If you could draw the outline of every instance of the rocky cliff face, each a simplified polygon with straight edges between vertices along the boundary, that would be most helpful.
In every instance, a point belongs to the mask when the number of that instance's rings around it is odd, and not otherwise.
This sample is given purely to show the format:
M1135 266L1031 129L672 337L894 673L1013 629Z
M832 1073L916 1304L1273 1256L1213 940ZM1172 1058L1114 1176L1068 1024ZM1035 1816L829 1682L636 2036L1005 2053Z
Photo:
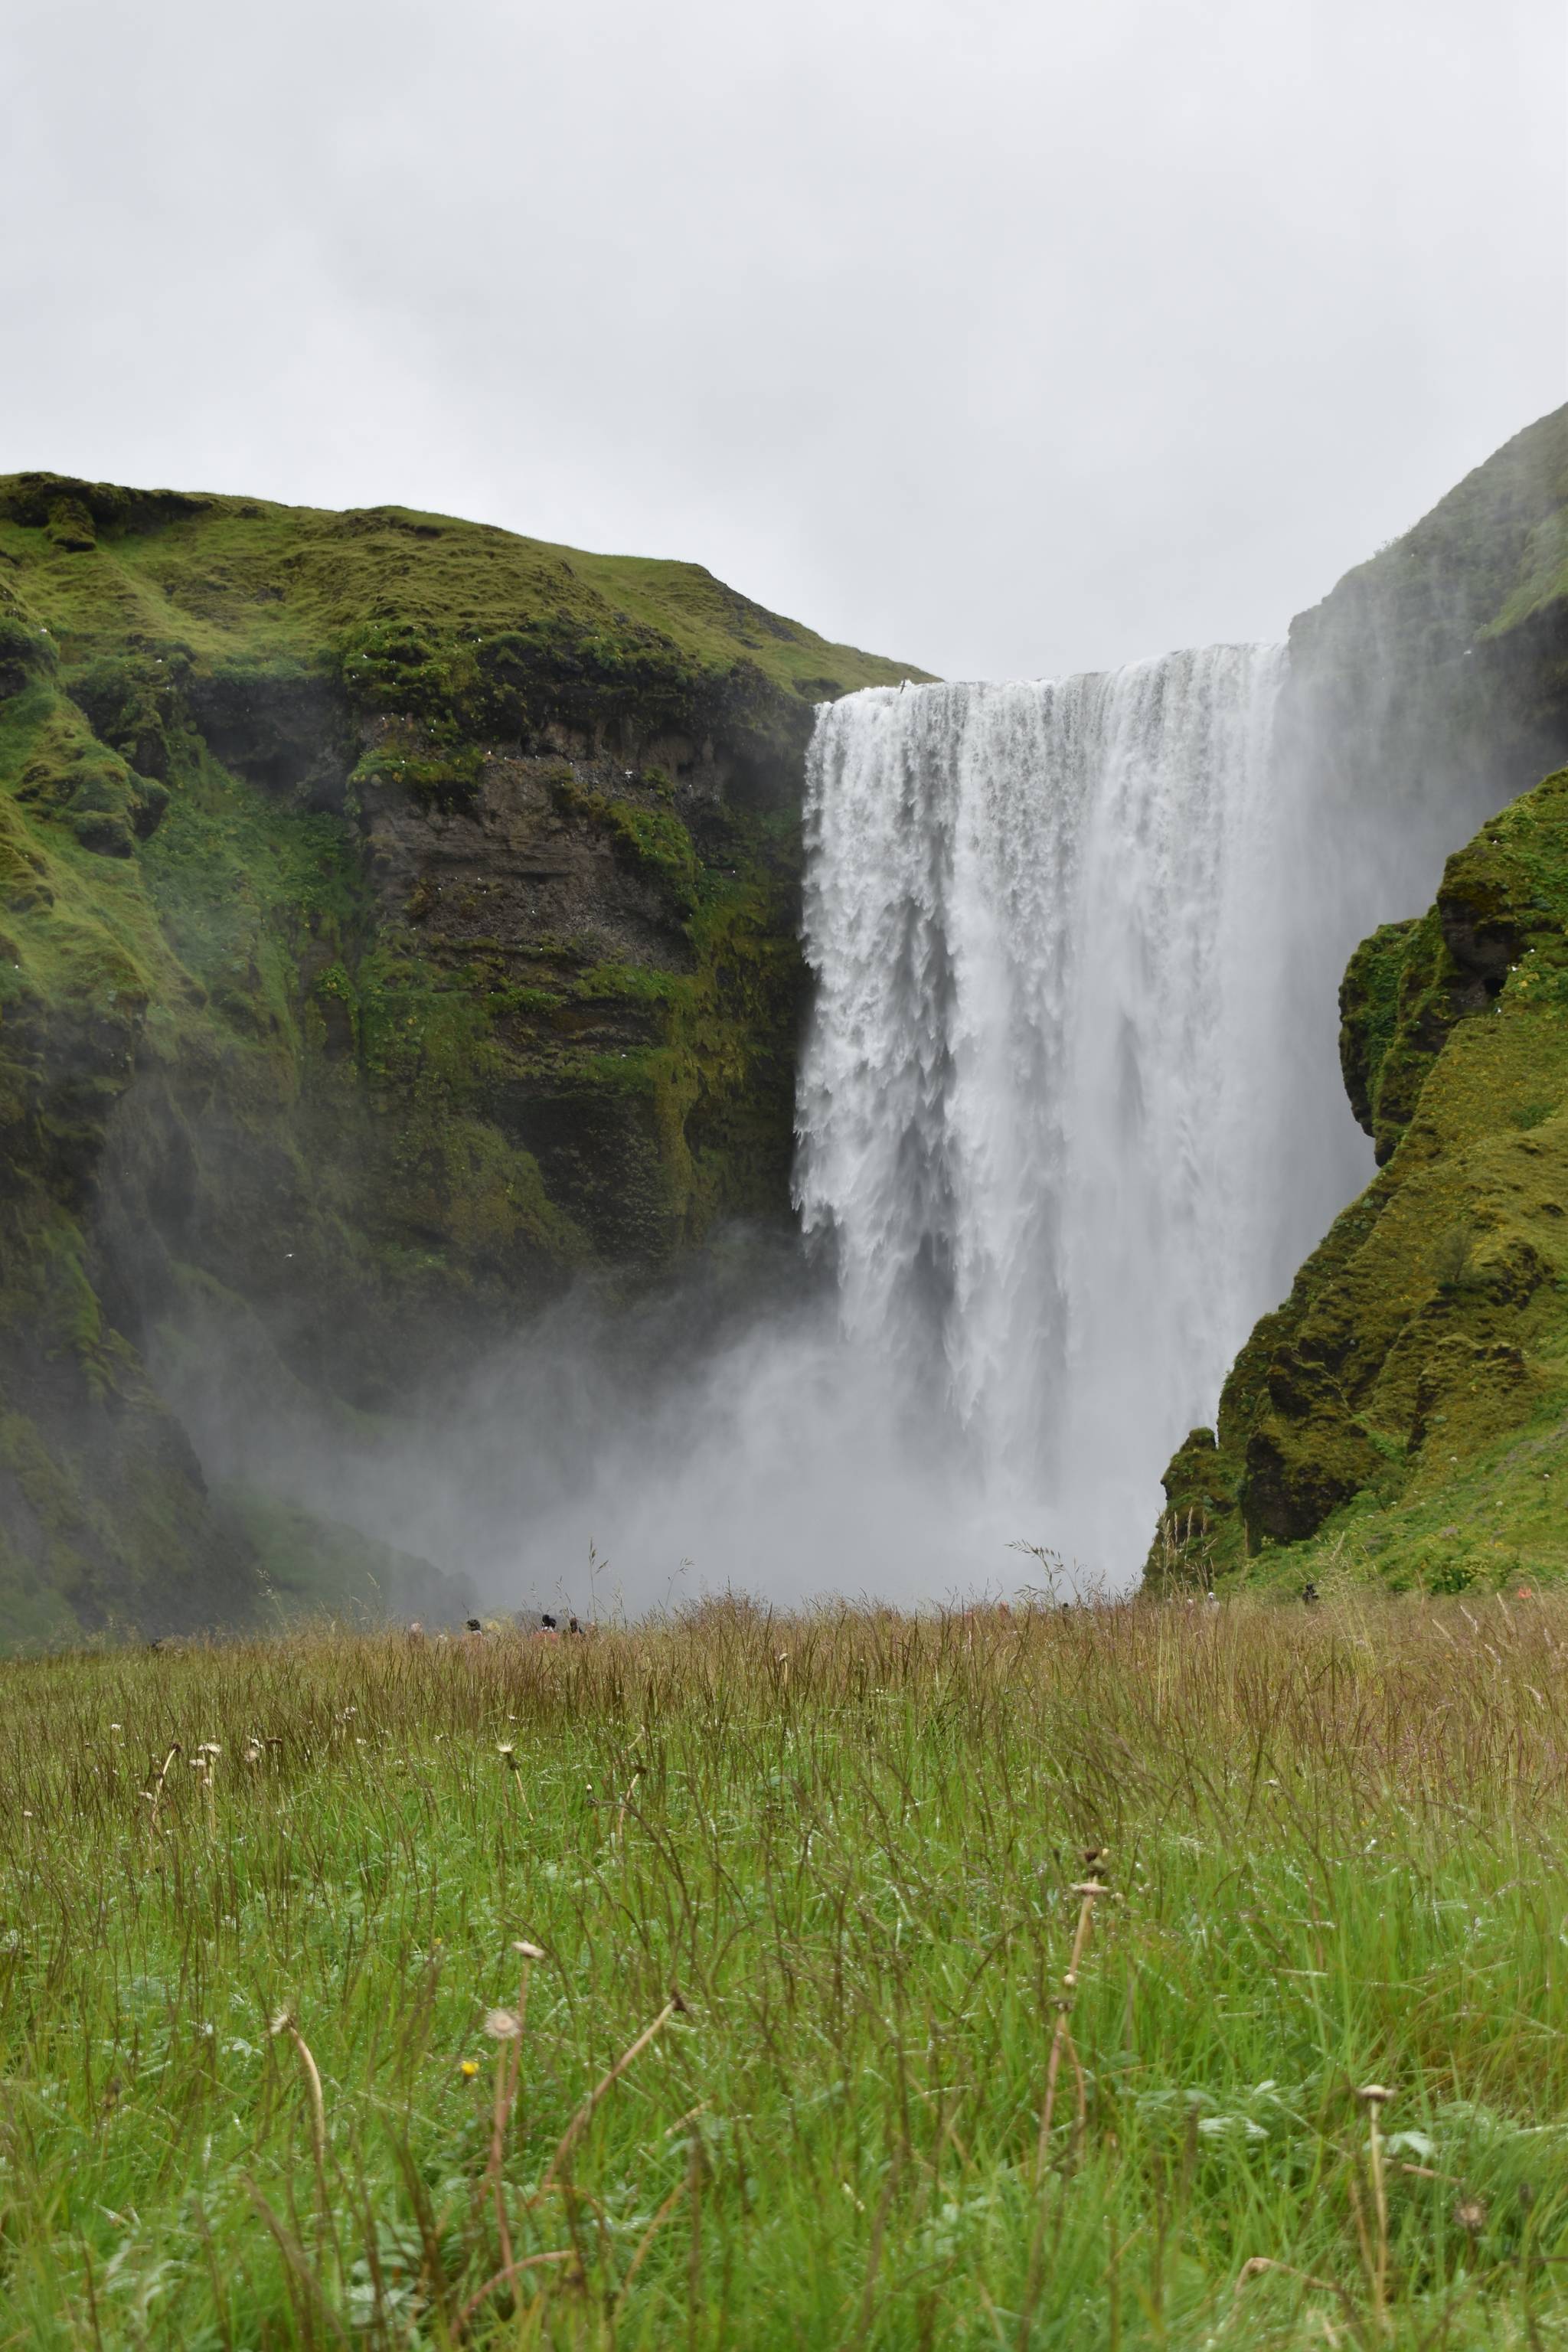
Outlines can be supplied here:
M1150 1576L1206 1579L1247 1565L1307 1580L1336 1563L1378 1568L1394 1581L1449 1584L1568 1565L1568 1527L1553 1496L1568 1460L1568 772L1560 770L1490 819L1447 863L1429 912L1380 927L1352 955L1341 992L1341 1062L1353 1113L1373 1140L1380 1175L1338 1219L1279 1310L1259 1322L1225 1383L1215 1429L1193 1432L1165 1473L1168 1509L1150 1559ZM1349 579L1294 629L1285 753L1318 762L1323 820L1355 838L1357 803L1386 793L1421 842L1435 818L1502 801L1568 755L1568 411L1521 435L1410 534Z
M312 1415L373 1416L579 1276L636 1282L694 1243L724 1213L784 1213L801 982L795 921L801 761L816 701L914 672L826 643L687 565L591 557L401 509L341 515L22 476L0 483L0 1638L121 1624L172 1628L245 1616L265 1582L258 1497L218 1509L149 1362L246 1365L258 1384Z

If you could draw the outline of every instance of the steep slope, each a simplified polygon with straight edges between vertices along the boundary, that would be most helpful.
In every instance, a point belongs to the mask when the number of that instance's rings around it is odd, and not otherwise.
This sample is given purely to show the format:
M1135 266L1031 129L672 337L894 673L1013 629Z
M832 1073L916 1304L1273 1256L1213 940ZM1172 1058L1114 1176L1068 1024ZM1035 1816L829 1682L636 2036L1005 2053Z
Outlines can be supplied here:
M1568 745L1568 405L1528 426L1470 474L1412 530L1345 576L1326 599L1290 625L1289 673L1280 712L1280 752L1310 771L1313 803L1326 822L1354 827L1357 810L1398 811L1410 839L1393 843L1394 858L1446 854L1489 813L1557 765ZM1468 817L1460 833L1443 833L1458 812ZM1415 905L1428 896L1435 862Z
M1259 1323L1224 1386L1215 1433L1194 1432L1165 1475L1169 1511L1150 1562L1152 1573L1209 1577L1251 1561L1307 1580L1339 1561L1440 1587L1568 1568L1568 1517L1557 1486L1568 1480L1568 769L1504 811L1447 864L1436 905L1426 917L1381 929L1358 953L1345 980L1342 1044L1348 1083L1387 1164L1304 1265L1283 1307Z
M800 764L816 700L915 672L825 642L684 564L580 555L479 526L391 509L346 515L20 475L0 484L0 1637L110 1624L188 1626L244 1614L260 1588L246 1509L213 1513L194 1454L146 1369L151 1337L171 1361L243 1369L244 1388L314 1416L373 1417L583 1271L637 1279L698 1238L721 1213L784 1211L801 971L796 938Z
M1329 1560L1374 1561L1395 1580L1450 1580L1568 1562L1568 1540L1551 1505L1568 1345L1562 1241L1568 1129L1560 1130L1568 1066L1568 777L1559 772L1488 822L1444 866L1436 903L1426 915L1382 924L1352 955L1341 991L1340 1066L1353 1114L1373 1140L1381 1175L1337 1220L1279 1310L1260 1320L1226 1381L1215 1429L1194 1431L1164 1474L1168 1507L1149 1559L1149 1575L1207 1578L1247 1564L1309 1580ZM1320 835L1313 853L1337 861L1345 908L1397 908L1413 876L1437 870L1442 848L1568 755L1568 408L1529 427L1293 627L1278 751Z

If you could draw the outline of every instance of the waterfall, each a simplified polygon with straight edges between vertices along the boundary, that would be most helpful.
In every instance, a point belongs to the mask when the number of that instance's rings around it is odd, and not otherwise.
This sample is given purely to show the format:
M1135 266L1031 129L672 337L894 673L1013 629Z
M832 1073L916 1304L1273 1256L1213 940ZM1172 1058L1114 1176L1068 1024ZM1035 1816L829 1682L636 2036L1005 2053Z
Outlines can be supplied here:
M1118 1583L1133 1571L1151 1536L1164 1460L1190 1426L1211 1418L1231 1358L1363 1169L1342 1099L1326 1105L1321 1074L1305 1080L1292 1048L1303 937L1290 812L1281 808L1268 755L1284 654L1273 647L1216 646L1058 682L868 689L821 709L808 764L805 938L817 993L799 1084L796 1196L805 1233L832 1246L845 1337L901 1373L910 1411L946 1426L991 1503L1043 1515L1037 1532ZM1308 979L1331 1040L1337 968Z

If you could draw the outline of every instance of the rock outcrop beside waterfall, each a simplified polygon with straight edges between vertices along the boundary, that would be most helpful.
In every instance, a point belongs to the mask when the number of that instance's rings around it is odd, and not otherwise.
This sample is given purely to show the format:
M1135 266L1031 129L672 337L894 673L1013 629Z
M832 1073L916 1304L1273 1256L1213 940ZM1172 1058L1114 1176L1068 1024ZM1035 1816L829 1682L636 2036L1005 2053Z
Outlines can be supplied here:
M635 1283L731 1213L787 1214L795 1049L804 987L797 940L800 775L814 704L856 687L920 674L824 641L685 564L594 557L401 508L331 515L232 498L146 493L36 475L0 479L0 1639L239 1619L257 1604L268 1550L300 1542L294 1521L269 1545L256 1493L216 1509L173 1400L231 1378L234 1407L363 1433L410 1391L584 1271ZM361 1578L418 1594L418 1566L369 1548Z
M1164 1474L1168 1507L1149 1561L1151 1577L1208 1578L1246 1569L1310 1580L1337 1563L1438 1587L1568 1567L1568 1523L1557 1488L1568 1480L1568 771L1560 770L1491 816L1447 862L1429 911L1380 926L1352 955L1341 992L1341 1066L1353 1113L1373 1140L1380 1171L1304 1265L1284 1306L1259 1322L1226 1378L1215 1429L1194 1431ZM1350 579L1292 632L1293 681L1285 717L1287 756L1318 762L1324 811L1364 840L1367 803L1384 794L1421 829L1486 793L1493 809L1568 751L1568 411L1521 434L1412 533Z

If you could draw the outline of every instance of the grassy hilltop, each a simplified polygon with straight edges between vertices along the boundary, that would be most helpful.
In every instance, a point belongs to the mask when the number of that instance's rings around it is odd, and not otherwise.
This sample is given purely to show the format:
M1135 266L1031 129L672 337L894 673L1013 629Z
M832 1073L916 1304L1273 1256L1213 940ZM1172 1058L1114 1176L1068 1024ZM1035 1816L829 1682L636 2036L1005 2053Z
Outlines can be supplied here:
M637 1280L728 1213L784 1211L802 974L795 933L801 760L816 700L911 673L768 614L694 565L579 554L483 526L390 508L342 514L23 475L0 480L0 1638L242 1618L259 1598L269 1549L264 1496L210 1500L166 1392L170 1367L242 1366L242 1405L363 1434L409 1391L584 1272ZM417 1592L421 1568L368 1547L348 1583Z
M1199 1602L920 1622L853 1612L790 1622L731 1610L552 1648L510 1634L443 1644L317 1635L271 1646L62 1659L0 1667L0 2343L19 2347L1535 2347L1568 2337L1568 2000L1558 1927L1568 1903L1568 1790L1558 1725L1568 1704L1568 1620L1560 1602L1377 1602L1338 1598L1311 1612Z

